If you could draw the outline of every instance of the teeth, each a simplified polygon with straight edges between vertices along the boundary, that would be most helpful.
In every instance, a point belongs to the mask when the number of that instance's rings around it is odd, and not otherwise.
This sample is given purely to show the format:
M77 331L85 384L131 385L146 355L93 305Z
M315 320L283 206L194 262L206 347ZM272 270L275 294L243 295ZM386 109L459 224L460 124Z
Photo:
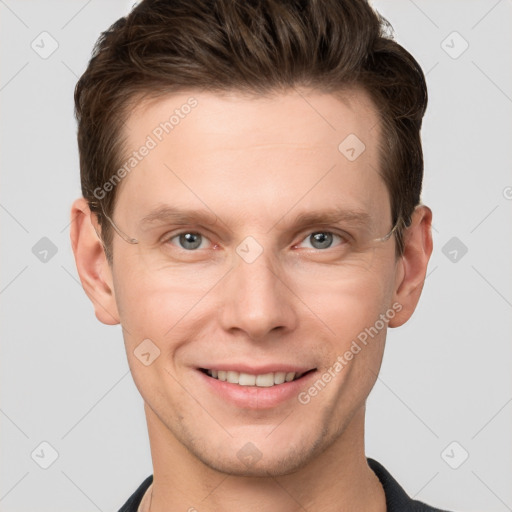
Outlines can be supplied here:
M291 372L289 373L287 373L285 378L286 382L288 382L292 381L295 377L295 373Z
M281 384L285 382L286 374L285 372L276 372L274 375L274 383L277 384ZM293 373L293 376L295 376L295 373Z
M270 387L292 381L297 377L299 377L303 374L297 374L294 372L279 372L256 375L245 373L240 373L235 371L207 370L208 375L219 380L244 386Z
M239 373L237 372L231 371L227 371L227 382L235 384L238 384L239 382Z
M256 384L256 376L245 373L240 373L239 375L238 384L244 386L255 386Z
M259 387L270 387L274 385L274 374L272 373L268 373L266 374L258 375L256 378L256 385Z

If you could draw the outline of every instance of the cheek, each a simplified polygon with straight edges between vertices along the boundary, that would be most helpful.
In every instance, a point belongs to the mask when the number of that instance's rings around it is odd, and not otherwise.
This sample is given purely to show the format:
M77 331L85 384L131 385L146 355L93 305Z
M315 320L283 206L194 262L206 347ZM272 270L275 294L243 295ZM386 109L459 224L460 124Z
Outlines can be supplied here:
M382 273L372 272L351 281L347 279L339 282L332 282L324 288L323 294L317 293L314 311L318 311L323 323L327 326L330 333L326 341L330 341L327 355L323 360L325 366L321 369L320 374L328 373L335 383L330 393L333 406L342 402L346 405L336 413L341 419L349 408L356 409L366 397L373 386L381 364L388 322L382 319L391 308L388 300L392 294L391 277L389 283L382 280ZM311 290L310 301L315 296Z
M194 304L189 292L187 295L184 289L178 286L165 287L161 285L157 286L142 283L138 285L132 282L129 286L125 286L116 297L121 306L120 315L123 326L131 338L143 336L161 340L166 339L176 326L183 320Z
M187 345L190 341L198 338L206 323L205 317L211 309L210 301L214 294L210 294L212 287L207 279L203 279L196 273L168 276L163 273L151 274L142 270L133 271L134 265L126 265L126 273L123 273L123 266L119 264L117 274L114 278L117 305L123 330L126 349L129 358L134 359L134 351L145 340L149 339L157 346L162 357L159 362L166 361L170 369L174 370L174 359L180 355L180 348Z
M152 279L148 276L141 273L137 276L117 282L116 295L122 326L125 348L133 379L141 395L154 407L161 401L172 402L176 408L179 401L173 397L181 397L176 379L180 380L179 358L181 347L186 346L188 341L197 337L197 329L202 324L193 321L194 305L198 299L194 299L185 285L170 286Z
M197 283L188 283L187 276L180 276L176 274L165 275L157 269L148 268L147 259L135 253L131 254L124 254L120 251L114 267L113 277L117 304L120 315L128 328L137 326L135 319L142 320L142 324L147 324L145 318L149 319L155 314L164 309L168 309L168 313L172 316L181 303L177 298L197 285ZM169 307L169 303L173 303L173 308Z
M383 268L375 268L352 275L345 273L339 276L334 272L316 280L309 280L303 283L300 295L304 302L326 325L337 340L349 340L356 336L361 330L374 324L379 317L389 306L389 301L393 294L393 276L385 273Z

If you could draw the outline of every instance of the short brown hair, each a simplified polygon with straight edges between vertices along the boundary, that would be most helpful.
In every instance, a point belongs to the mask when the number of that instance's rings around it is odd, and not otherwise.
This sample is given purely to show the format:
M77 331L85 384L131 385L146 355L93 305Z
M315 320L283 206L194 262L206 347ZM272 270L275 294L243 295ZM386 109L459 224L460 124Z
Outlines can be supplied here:
M361 88L368 93L378 111L381 123L380 158L380 173L389 191L393 222L399 224L397 231L397 255L403 252L403 226L409 225L412 212L420 201L423 173L423 159L420 130L427 103L427 89L424 75L417 61L401 46L393 40L391 25L364 0L143 0L125 17L121 18L99 37L87 68L75 87L75 113L78 123L78 139L82 192L99 222L108 260L112 263L112 229L103 212L111 218L115 206L116 188L99 201L94 192L111 178L123 162L123 126L133 107L143 97L157 97L164 94L195 89L213 91L237 90L259 95L300 86L319 88L333 93L351 87Z

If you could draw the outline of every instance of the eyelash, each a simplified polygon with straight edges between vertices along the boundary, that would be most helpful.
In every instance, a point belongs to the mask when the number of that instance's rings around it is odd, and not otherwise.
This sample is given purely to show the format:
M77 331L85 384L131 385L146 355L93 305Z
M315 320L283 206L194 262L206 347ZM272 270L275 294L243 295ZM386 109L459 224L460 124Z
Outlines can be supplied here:
M165 235L162 239L162 243L167 245L168 244L173 245L182 251L191 253L200 251L197 249L188 250L178 245L172 244L170 241L182 235L189 234L199 235L212 243L208 237L197 231L185 230L177 233ZM349 243L351 238L347 233L342 234L334 231L322 230L312 230L314 231L309 231L307 235L301 239L299 243L292 245L296 247L311 237L312 235L320 233L325 234L330 234L340 239L342 241L337 245L343 245ZM309 249L323 252L333 248L333 245L325 249L307 248ZM219 244L214 244L215 248Z

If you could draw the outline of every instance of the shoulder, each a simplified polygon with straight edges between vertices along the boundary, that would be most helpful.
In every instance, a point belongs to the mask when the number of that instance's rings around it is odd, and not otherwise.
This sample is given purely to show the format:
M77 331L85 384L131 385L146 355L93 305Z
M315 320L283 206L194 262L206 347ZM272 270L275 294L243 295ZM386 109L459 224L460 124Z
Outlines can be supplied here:
M153 475L148 476L126 502L119 510L118 512L136 512L139 506L146 491L152 483L153 479Z
M435 508L416 500L411 499L404 490L386 469L380 463L373 459L367 458L368 464L379 479L383 487L386 497L387 512L448 512L448 511Z

